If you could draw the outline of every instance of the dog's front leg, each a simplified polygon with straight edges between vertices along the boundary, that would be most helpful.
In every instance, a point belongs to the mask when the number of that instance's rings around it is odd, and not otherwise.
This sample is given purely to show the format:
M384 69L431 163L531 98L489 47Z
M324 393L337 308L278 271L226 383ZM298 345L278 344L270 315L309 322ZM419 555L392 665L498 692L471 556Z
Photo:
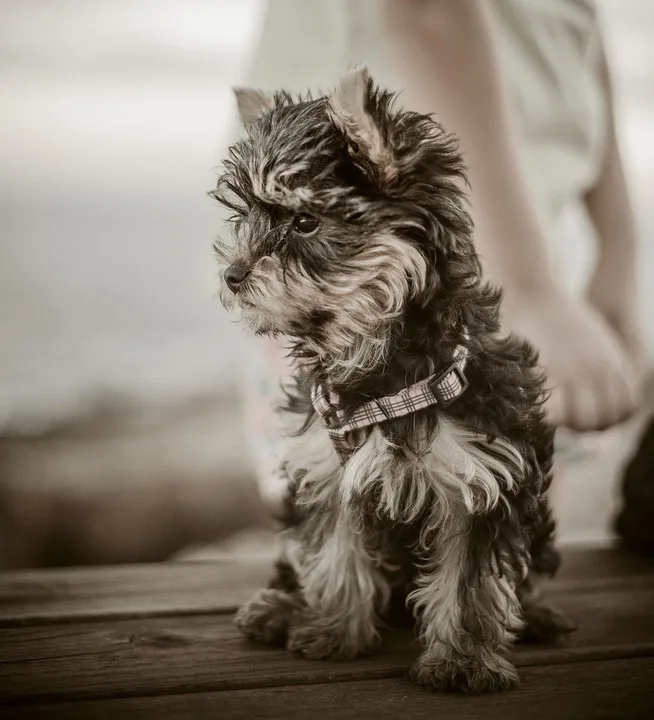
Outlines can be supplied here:
M464 508L459 508L447 526L439 532L438 545L428 563L429 569L418 578L418 587L410 596L420 620L421 638L427 647L409 672L411 679L427 688L440 691L478 693L508 690L518 684L518 677L514 667L502 654L520 626L520 606L511 577L513 572L501 573L492 565L490 552L474 553L475 534L470 527L470 516L466 517Z
M304 536L306 544L298 577L305 606L293 614L290 624L287 647L309 658L316 659L328 658L347 659L369 652L377 646L379 641L379 614L388 602L390 591L383 572L383 562L380 553L372 550L364 529L356 525L351 515L334 502L334 508L314 509L324 515L300 530L299 535Z

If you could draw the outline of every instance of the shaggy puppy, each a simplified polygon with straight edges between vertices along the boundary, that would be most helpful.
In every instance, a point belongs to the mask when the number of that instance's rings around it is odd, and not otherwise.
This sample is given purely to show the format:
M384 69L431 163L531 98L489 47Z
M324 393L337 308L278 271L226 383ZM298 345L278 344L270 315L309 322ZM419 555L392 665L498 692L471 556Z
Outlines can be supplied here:
M552 467L553 431L543 417L543 380L534 351L524 340L499 334L500 292L483 282L464 191L464 168L456 140L428 116L396 109L392 95L377 88L363 68L349 72L331 95L315 99L240 89L236 93L247 136L232 147L214 197L233 211L233 239L215 244L224 280L220 297L255 333L287 336L299 369L285 411L297 421L277 470L285 488L281 555L273 581L238 612L236 624L249 638L280 644L311 658L351 658L376 648L382 628L403 605L411 608L424 650L410 672L413 680L432 689L476 692L505 690L517 684L517 672L502 653L518 632L549 639L572 629L563 616L541 603L538 579L555 571L560 560L553 546L553 524L546 496Z

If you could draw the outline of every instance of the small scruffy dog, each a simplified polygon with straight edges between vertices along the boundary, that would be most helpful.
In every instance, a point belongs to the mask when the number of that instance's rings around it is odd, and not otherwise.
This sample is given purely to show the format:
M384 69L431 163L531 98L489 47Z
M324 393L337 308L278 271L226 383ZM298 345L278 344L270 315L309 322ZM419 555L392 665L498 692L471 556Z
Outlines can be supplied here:
M332 94L316 99L242 89L235 92L247 136L232 147L214 196L233 212L234 240L215 243L223 278L220 297L227 308L236 310L255 333L287 336L299 368L286 408L288 416L298 418L279 469L285 488L281 555L274 579L237 613L236 623L245 635L263 642L283 644L309 658L351 658L376 648L382 625L397 622L399 609L411 607L424 650L409 673L414 681L436 690L478 692L505 690L517 685L517 673L503 653L516 634L547 640L573 629L565 617L542 602L538 580L555 572L559 559L553 544L554 527L546 495L552 468L553 430L543 416L544 389L534 350L524 340L499 334L500 292L483 282L466 201L464 168L456 140L428 116L396 109L392 95L377 88L364 68L349 71Z

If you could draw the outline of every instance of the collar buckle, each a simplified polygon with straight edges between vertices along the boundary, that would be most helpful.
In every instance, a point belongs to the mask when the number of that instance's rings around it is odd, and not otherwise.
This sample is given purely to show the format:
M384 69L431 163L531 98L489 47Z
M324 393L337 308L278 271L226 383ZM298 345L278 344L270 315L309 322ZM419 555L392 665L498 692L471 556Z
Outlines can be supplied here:
M441 407L446 408L459 398L467 388L469 383L459 363L453 362L446 370L429 382L429 386Z

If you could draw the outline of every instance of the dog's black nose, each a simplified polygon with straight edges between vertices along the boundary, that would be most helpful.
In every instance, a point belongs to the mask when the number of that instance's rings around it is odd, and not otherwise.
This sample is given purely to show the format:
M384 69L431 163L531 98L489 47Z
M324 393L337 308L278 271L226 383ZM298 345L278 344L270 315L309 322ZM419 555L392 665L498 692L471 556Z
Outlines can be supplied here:
M232 292L236 293L241 283L246 279L249 274L249 270L246 266L236 263L227 267L223 276L225 283Z

